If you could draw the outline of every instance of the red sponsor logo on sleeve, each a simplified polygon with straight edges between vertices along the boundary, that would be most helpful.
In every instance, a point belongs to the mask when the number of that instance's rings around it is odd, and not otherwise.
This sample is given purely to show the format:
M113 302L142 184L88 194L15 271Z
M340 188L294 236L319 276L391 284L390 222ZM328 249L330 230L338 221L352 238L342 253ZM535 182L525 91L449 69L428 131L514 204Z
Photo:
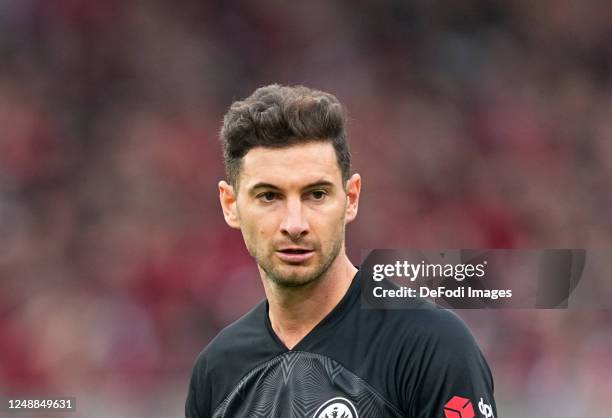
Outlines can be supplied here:
M475 414L474 409L472 403L469 399L458 396L453 396L446 404L444 408L445 418L474 418Z

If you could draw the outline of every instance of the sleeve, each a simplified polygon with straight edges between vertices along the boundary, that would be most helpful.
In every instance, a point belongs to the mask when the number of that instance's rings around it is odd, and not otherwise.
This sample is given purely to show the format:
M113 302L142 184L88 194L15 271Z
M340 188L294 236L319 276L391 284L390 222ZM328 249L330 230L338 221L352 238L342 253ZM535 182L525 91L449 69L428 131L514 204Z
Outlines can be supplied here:
M205 358L202 352L195 363L189 385L187 397L185 405L185 418L209 418L212 414L210 404L211 406L211 386L206 383L208 375Z
M427 348L423 357L422 369L413 399L413 417L422 418L495 418L497 414L493 393L494 387L492 375L487 363L474 338L465 324L451 311L443 311L443 319L432 324L432 333L428 339Z

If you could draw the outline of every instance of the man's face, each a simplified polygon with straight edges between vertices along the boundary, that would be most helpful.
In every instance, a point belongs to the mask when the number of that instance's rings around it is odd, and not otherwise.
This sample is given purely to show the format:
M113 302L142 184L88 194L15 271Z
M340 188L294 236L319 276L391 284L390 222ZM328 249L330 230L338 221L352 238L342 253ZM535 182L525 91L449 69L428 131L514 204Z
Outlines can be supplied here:
M229 185L220 183L221 199L228 224L241 229L247 248L267 277L279 286L300 286L313 282L323 275L332 265L344 248L345 225L355 217L360 184L359 175L352 176L345 191L333 146L328 142L311 142L279 149L258 147L249 151L243 158L237 195Z

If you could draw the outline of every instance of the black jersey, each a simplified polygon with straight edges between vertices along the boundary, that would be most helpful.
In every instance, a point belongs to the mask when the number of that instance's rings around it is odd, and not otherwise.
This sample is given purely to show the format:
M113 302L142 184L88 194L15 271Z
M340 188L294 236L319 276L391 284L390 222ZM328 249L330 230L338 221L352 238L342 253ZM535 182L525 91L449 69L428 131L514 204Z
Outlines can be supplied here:
M298 417L303 418L393 418L397 417L424 418L492 418L497 416L493 395L493 380L488 366L473 337L463 322L452 312L442 309L379 310L363 309L360 303L361 285L358 272L347 293L335 308L290 351L274 333L268 318L268 306L265 300L243 317L223 330L198 356L193 371L186 404L186 418Z

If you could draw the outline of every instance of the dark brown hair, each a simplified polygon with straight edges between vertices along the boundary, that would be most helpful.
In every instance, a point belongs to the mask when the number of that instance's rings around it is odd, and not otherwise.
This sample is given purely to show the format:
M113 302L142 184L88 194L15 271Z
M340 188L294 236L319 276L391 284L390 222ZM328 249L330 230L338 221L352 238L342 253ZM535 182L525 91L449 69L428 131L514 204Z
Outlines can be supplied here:
M345 110L336 97L331 94L301 86L284 86L273 84L258 89L250 96L245 99L234 102L224 117L223 125L220 136L222 141L227 180L236 188L240 171L242 158L253 148L258 147L281 148L313 141L329 141L333 145L344 183L348 180L350 173L350 153L346 139L345 122Z

